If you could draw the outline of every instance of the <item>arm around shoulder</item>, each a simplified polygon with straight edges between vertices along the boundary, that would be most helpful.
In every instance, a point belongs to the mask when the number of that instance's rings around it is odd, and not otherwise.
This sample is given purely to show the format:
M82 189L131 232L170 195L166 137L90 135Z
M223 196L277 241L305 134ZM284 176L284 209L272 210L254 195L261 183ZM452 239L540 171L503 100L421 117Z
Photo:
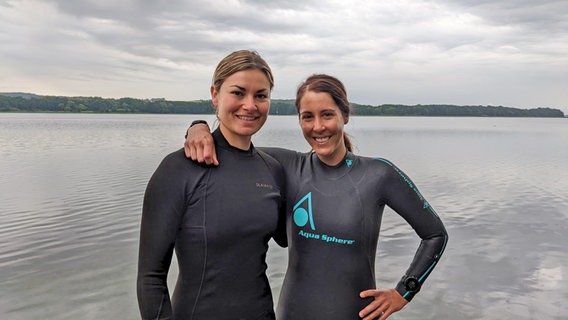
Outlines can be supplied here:
M202 120L197 120L192 122L192 123L186 132L184 146L184 150L186 157L192 160L209 165L219 165L219 163L216 155L214 139L211 134L210 129L206 121Z

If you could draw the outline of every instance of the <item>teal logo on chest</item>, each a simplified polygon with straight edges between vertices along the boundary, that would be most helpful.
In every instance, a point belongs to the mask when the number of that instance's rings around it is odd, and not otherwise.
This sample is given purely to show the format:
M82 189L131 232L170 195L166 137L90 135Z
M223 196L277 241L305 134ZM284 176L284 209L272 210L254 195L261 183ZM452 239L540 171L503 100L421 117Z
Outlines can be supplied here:
M295 225L300 228L298 235L307 239L323 241L327 243L346 245L351 245L355 243L355 240L342 238L324 233L315 232L316 230L314 218L314 213L312 205L312 194L310 191L296 203L293 208L293 220Z

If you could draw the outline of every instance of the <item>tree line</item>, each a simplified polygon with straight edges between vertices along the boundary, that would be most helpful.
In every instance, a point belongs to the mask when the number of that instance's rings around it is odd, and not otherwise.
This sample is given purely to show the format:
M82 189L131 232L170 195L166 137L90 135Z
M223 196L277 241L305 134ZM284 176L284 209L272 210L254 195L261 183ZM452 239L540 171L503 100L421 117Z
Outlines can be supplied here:
M123 98L115 99L109 98L91 97L42 96L20 93L0 93L0 112L60 112L79 113L83 112L100 113L142 113L165 114L213 114L214 110L210 100L182 101L171 101L163 99L145 99ZM365 116L447 116L458 117L462 116L471 117L565 117L564 113L559 109L545 108L523 109L499 106L480 106L436 105L410 105L388 104L373 106L352 103L353 114ZM297 115L293 99L272 99L271 104L270 115Z

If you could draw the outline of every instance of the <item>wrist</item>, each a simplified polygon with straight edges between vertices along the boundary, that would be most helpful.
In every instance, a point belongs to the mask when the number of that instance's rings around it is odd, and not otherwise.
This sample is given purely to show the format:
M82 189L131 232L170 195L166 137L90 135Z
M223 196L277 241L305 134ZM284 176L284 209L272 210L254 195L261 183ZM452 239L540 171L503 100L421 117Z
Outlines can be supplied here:
M203 120L194 120L190 125L188 129L186 131L185 135L185 139L187 139L188 135L189 128L190 128L195 125L199 124L203 124L207 126L209 128L207 121Z
M198 124L204 124L208 126L208 125L207 121L203 120L196 120L192 122L189 127L191 127Z
M396 290L403 298L410 302L415 295L420 291L421 285L420 281L416 277L412 276L405 275L397 285Z

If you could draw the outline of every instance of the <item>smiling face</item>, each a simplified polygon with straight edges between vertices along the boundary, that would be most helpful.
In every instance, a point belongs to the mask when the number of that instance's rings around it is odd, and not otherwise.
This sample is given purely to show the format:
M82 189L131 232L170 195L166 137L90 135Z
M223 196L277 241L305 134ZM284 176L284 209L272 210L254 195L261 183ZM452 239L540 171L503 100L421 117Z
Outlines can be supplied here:
M339 108L335 103L330 94L323 92L306 91L299 103L299 114L300 124L305 138L308 142L321 161L331 166L334 166L341 162L347 151L344 140L343 132L344 126L349 120L344 117Z
M211 86L212 101L217 113L220 124L220 129L229 144L240 149L249 150L252 135L259 131L266 121L270 105L270 82L264 73L255 69L250 69L237 72L226 78L218 90Z

